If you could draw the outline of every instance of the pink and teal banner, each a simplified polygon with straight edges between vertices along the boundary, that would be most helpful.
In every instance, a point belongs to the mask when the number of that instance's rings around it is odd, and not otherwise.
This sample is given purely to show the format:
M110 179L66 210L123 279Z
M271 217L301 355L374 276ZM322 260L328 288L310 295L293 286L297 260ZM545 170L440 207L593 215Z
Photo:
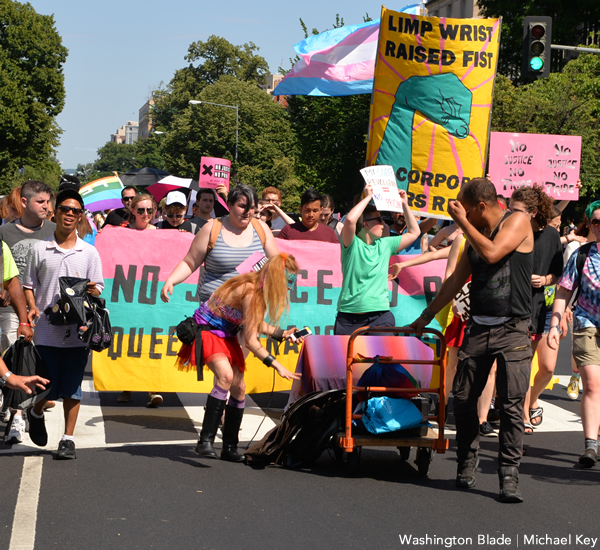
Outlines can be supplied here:
M114 335L112 348L100 353L94 353L94 379L97 390L116 391L125 389L144 391L209 392L213 385L212 376L206 371L203 383L196 380L196 372L178 371L174 365L180 344L173 332L176 325L187 316L191 316L198 303L196 297L198 272L176 287L169 303L165 305L160 298L160 292L165 281L187 252L193 239L192 234L172 231L137 232L124 228L108 227L97 237L96 246L102 258L105 287L103 294L110 312ZM277 240L279 249L294 255L300 267L297 286L291 293L289 316L283 325L309 326L314 334L332 335L342 280L339 245L329 243ZM397 281L390 282L390 304L398 326L406 325L415 320L442 285L446 261L437 261L418 267L402 269ZM250 354L246 379L248 393L271 391L273 372ZM298 346L285 342L278 348L269 338L262 343L288 368L295 369L299 351ZM291 384L277 377L276 390L290 389ZM403 262L412 256L401 256ZM440 328L434 321L431 328ZM391 262L402 261L394 257Z

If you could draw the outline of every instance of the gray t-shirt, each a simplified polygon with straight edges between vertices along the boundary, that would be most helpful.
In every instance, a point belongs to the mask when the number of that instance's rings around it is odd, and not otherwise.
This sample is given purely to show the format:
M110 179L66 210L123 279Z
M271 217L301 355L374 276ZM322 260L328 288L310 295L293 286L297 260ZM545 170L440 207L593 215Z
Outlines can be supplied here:
M53 236L57 225L53 222L45 220L41 228L30 232L26 232L18 228L16 221L0 226L0 239L6 243L10 249L19 270L19 280L22 284L24 274L28 265L32 247L37 241L46 239Z

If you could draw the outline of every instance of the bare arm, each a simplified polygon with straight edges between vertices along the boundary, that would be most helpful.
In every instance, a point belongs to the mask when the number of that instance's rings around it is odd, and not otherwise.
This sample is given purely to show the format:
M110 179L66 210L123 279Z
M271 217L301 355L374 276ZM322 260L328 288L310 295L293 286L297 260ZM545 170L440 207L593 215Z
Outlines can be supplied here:
M558 349L560 339L562 339L557 327L562 327L563 332L562 337L564 337L567 333L565 319L563 318L567 304L569 303L574 291L575 290L569 290L559 285L558 287L553 306L552 316L550 326L551 327L548 336L548 344L550 348L554 350Z
M210 234L213 224L213 220L209 220L199 231L192 242L189 251L180 263L174 269L167 279L161 291L161 298L164 302L168 302L174 287L184 281L197 269L201 266L206 257Z
M27 342L31 342L33 338L33 332L29 324L26 299L22 288L18 278L14 277L7 281L6 288L10 296L11 304L19 320L19 326L17 330L17 336L24 336Z
M457 265L460 255L462 244L463 239L462 236L459 238L455 238L450 247L445 247L449 249L448 261L446 266L445 277L446 280L454 271Z
M390 280L398 276L400 270L407 267L411 267L424 264L436 260L448 258L450 251L450 247L445 247L445 248L424 253L410 260L393 264L390 268L394 271L389 276Z
M429 251L435 251L447 237L455 228L452 226L448 226L441 229L434 235L432 239L429 243Z
M282 218L285 223L289 225L294 223L294 220L284 212L281 208L274 204L271 204L267 206L266 207L267 210L272 210L276 211L278 215Z
M463 231L470 244L478 255L488 264L494 264L510 253L518 249L530 237L530 246L526 246L524 252L530 252L533 248L533 241L531 225L529 220L525 214L516 211L503 222L502 226L492 241L477 230L467 219L465 209L459 201L451 201L448 208L448 212Z
M270 355L266 349L261 345L257 336L258 326L244 322L244 342L246 346L259 360L264 361ZM270 364L283 379L296 380L300 379L300 374L292 373L284 367L276 359ZM244 317L248 318L247 314L252 307L253 290L245 293L242 303L243 307ZM269 325L266 327L260 327L268 329L275 329Z
M463 255L458 263L454 272L443 284L434 300L426 307L425 312L427 312L429 319L425 319L422 315L409 326L418 331L422 330L440 310L454 298L467 281L471 273L471 267L467 255Z
M365 188L365 197L351 209L347 216L343 226L341 235L343 244L346 248L351 245L356 233L356 226L364 210L371 200L373 193L372 187L368 185Z
M280 253L279 252L275 238L270 228L265 223L261 221L261 224L265 233L266 237L264 248L266 257L270 258Z
M400 245L398 249L398 252L408 247L413 244L415 240L421 235L421 229L408 205L408 199L406 191L398 189L398 191L402 204L404 216L406 222L407 230L402 236Z

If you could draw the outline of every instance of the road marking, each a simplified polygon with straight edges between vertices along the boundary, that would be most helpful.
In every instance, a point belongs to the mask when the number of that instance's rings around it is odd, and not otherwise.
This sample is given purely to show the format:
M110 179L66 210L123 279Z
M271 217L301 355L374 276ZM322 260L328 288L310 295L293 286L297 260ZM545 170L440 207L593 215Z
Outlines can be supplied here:
M15 511L12 528L9 550L32 550L34 547L36 531L37 513L41 483L43 457L25 457L23 467L20 486Z

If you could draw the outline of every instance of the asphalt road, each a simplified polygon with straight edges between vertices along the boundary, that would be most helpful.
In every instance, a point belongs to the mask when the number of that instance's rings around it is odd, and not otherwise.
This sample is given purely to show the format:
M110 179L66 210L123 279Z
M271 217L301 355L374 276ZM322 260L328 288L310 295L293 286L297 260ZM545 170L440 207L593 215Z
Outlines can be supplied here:
M275 465L259 471L245 465L199 459L193 450L202 410L202 395L169 394L160 410L145 409L146 395L136 393L129 404L117 405L115 393L96 394L87 382L80 423L76 432L78 460L63 462L52 460L51 454L60 433L59 407L47 415L51 441L47 450L26 443L1 450L0 550L16 548L152 548L185 549L378 548L590 548L599 546L600 528L598 521L600 466L585 471L576 464L583 445L577 402L568 400L564 386L570 370L568 351L563 350L557 368L562 384L543 394L544 424L526 439L526 452L519 472L525 504L500 504L497 499L497 438L484 438L476 488L460 491L453 486L456 469L453 437L450 433L450 452L436 455L425 478L417 473L413 450L409 461L402 461L395 449L371 448L363 449L358 475L351 475L326 451L310 469L290 470ZM249 441L265 416L266 403L282 408L285 395L256 395L244 418L242 440ZM271 411L260 428L258 438L271 426L278 413ZM39 476L39 491L27 486L24 480L34 481Z

